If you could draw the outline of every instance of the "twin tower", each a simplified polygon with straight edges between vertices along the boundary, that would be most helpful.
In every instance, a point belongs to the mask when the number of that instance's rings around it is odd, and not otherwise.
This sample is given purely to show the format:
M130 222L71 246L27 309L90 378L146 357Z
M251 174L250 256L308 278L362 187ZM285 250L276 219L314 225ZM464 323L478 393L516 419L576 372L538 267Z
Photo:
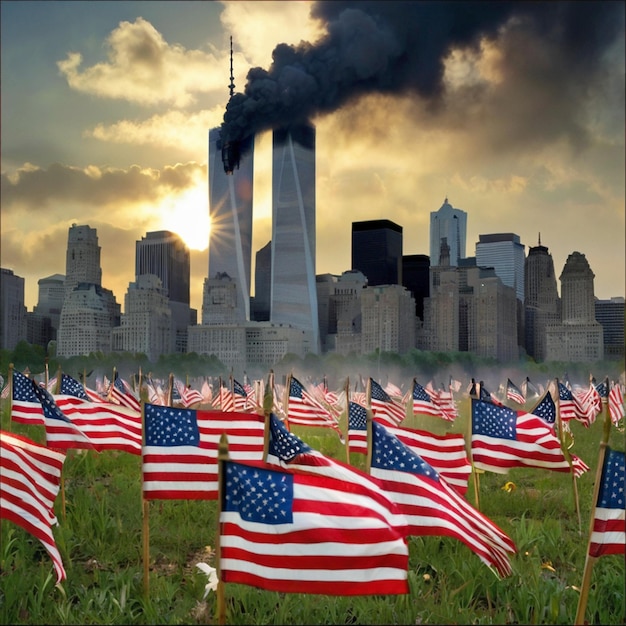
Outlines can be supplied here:
M269 321L273 324L288 325L307 333L312 351L319 352L319 331L316 286L316 201L315 128L306 124L273 130L272 163L272 232L270 246L269 293L255 293L255 299L269 301ZM227 175L224 171L219 127L209 131L209 161L208 168L210 221L208 276L204 286L202 325L213 325L217 323L244 324L251 320L251 266L253 218L254 138L242 145L239 168ZM222 315L213 315L221 307ZM228 310L227 320L222 314Z

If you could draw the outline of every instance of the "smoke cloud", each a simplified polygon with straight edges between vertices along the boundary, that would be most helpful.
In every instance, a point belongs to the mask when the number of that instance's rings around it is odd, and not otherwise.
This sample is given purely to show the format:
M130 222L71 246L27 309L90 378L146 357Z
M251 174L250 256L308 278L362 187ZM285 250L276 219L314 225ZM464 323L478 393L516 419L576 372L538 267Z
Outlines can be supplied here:
M324 24L326 32L316 43L301 42L297 47L281 43L274 48L270 69L255 67L248 71L244 93L234 93L227 105L222 126L222 140L237 141L262 131L303 122L338 109L365 94L374 93L396 95L415 94L436 111L445 104L444 61L454 49L478 50L483 39L500 40L503 53L500 69L526 87L551 85L555 101L543 103L549 107L568 100L572 111L572 100L587 95L595 75L601 70L604 55L614 43L623 26L624 5L616 2L416 2L334 0L314 3L310 14ZM535 45L540 41L546 55L539 67L526 61L528 50L510 45L512 41L520 42L520 29L526 34L521 40ZM506 35L516 31L515 39Z

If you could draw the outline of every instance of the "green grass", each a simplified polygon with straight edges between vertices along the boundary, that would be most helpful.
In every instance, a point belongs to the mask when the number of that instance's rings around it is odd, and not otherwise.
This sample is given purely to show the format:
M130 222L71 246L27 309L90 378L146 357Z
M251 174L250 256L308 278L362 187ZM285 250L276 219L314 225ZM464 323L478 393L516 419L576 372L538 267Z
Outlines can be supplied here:
M39 542L9 520L0 521L0 623L5 624L173 624L216 623L216 598L213 592L203 601L206 578L194 565L201 560L215 566L213 551L217 526L216 502L190 501L153 501L149 508L149 591L144 592L141 458L121 452L94 453L70 450L63 469L65 510L60 495L55 506L60 524L53 530L67 570L67 581L55 588L51 560ZM341 597L275 593L235 584L225 586L226 620L229 624L561 624L574 623L583 574L602 422L597 420L589 430L574 422L575 452L592 468L577 481L580 525L571 475L519 467L507 475L479 474L480 509L514 540L519 552L512 557L513 575L500 581L463 543L446 537L410 537L409 594L404 596ZM595 562L586 614L588 624L625 624L624 557L606 555ZM335 434L313 429L295 430L308 444L343 461L346 453ZM458 422L452 425L431 417L417 418L407 425L436 431L466 432L469 405L463 404ZM42 428L10 423L6 402L2 414L2 427L42 442ZM610 445L623 450L623 433L612 427ZM352 455L351 462L363 468L364 455ZM501 489L508 480L518 487L510 493ZM473 481L466 498L475 505Z

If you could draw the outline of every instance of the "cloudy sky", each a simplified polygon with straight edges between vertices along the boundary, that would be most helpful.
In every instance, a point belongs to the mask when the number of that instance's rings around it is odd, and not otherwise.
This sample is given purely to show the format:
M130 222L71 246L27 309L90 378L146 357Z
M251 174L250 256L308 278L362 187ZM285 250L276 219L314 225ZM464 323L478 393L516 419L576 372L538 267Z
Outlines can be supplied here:
M39 2L1 1L1 265L26 279L26 304L29 310L37 303L38 279L64 272L68 229L73 222L98 229L104 283L122 305L129 282L134 281L135 242L149 231L168 229L180 233L192 250L192 306L201 309L202 284L208 273L207 132L227 118L237 132L256 131L254 252L270 240L271 128L281 121L307 116L317 127L317 273L340 273L350 268L352 221L387 218L403 227L404 254L429 254L429 218L445 200L468 213L467 256L474 256L479 233L516 232L527 248L540 242L551 250L558 277L570 252L584 253L594 273L596 297L625 296L624 78L624 4L615 2L478 3L346 2L150 2ZM235 86L240 94L229 104L229 36L233 37Z

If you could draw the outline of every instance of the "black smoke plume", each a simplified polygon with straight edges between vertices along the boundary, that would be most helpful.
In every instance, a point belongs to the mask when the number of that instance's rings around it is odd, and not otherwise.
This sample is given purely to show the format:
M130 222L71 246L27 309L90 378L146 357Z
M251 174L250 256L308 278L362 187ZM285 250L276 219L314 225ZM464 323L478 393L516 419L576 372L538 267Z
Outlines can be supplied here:
M534 82L561 80L565 88L578 83L578 90L598 70L602 55L623 30L624 6L622 2L600 1L585 2L531 1L514 2L426 1L350 1L330 0L312 4L312 16L322 21L326 29L326 34L315 43L302 42L296 46L279 43L274 50L270 69L255 67L248 71L244 93L234 93L227 104L221 131L222 141L236 142L258 132L307 121L315 116L337 110L360 96L370 93L399 94L413 93L435 107L440 104L444 93L444 60L454 48L477 48L482 38L497 38L509 25L522 24L526 32L534 36L528 40L548 42L547 50L559 51L538 69L544 74ZM533 67L524 67L524 48L512 52L519 57L515 63L516 71L533 72Z

